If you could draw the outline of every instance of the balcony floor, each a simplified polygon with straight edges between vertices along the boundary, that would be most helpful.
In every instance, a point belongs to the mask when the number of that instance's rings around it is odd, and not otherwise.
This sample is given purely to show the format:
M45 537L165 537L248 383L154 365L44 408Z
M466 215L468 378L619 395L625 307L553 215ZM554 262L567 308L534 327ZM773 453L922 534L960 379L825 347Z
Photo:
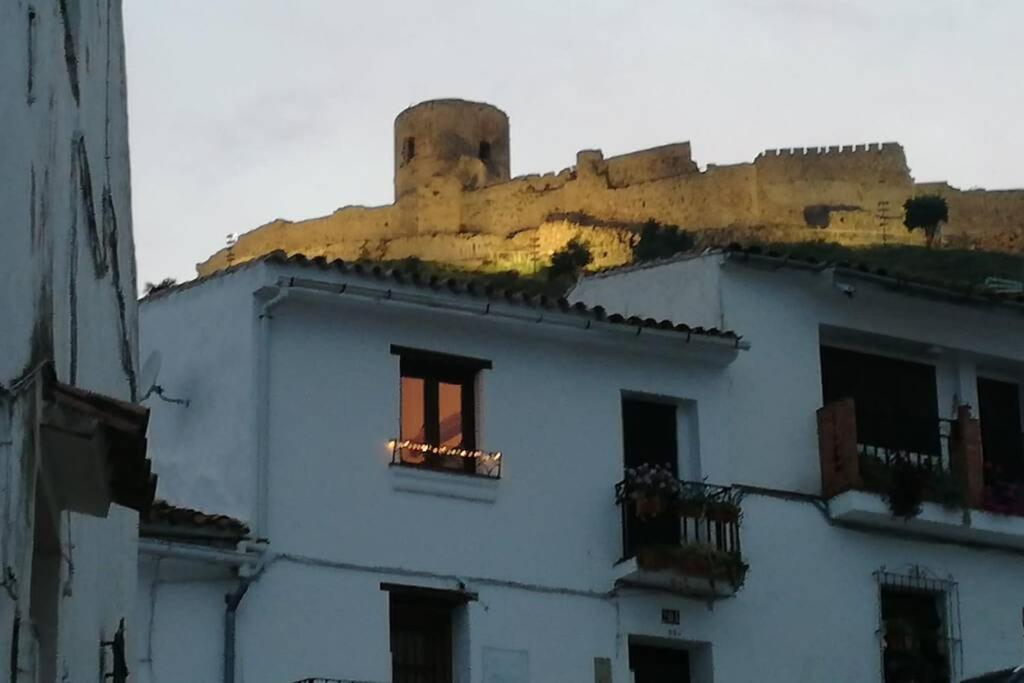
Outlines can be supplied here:
M652 588L687 596L715 599L734 596L736 590L728 581L720 580L714 581L704 577L687 575L675 570L651 570L641 569L635 557L620 561L613 568L616 585Z
M920 515L910 519L894 518L882 496L874 493L859 491L848 491L832 497L828 503L830 517L838 523L858 527L866 527L1000 548L1024 549L1024 517L1001 515L975 509L967 511L959 509L949 509L935 503L924 502Z

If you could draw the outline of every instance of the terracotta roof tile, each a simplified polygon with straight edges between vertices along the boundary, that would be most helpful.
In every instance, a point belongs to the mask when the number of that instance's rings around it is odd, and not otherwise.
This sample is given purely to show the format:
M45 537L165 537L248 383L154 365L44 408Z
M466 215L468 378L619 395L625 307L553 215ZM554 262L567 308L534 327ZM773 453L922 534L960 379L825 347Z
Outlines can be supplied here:
M942 294L965 303L998 303L1010 305L1024 305L1024 293L1006 293L996 292L977 285L969 286L950 280L941 280L905 274L861 262L838 261L832 262L805 255L794 255L774 250L757 247L744 247L738 244L732 244L719 251L739 261L748 260L768 260L781 267L806 267L822 269L834 268L841 273L869 276L887 281L894 288L929 290L937 294Z
M251 530L244 522L226 515L206 513L195 509L173 505L163 500L155 500L149 512L142 522L143 535L149 537L181 536L183 531L189 536L203 536L239 540L247 537Z
M383 267L377 264L339 260L329 261L322 257L309 258L301 254L290 255L279 250L199 279L164 289L144 297L143 301L157 299L227 273L259 263L270 263L328 270L405 285L437 291L445 289L456 295L542 309L572 312L596 321L635 327L678 332L691 336L695 335L718 338L740 345L741 336L730 330L697 328L667 320L643 319L635 316L628 319L618 314L608 315L602 306L589 307L579 302L573 303L564 298L545 295L532 295L528 292L519 290L504 290L491 284L472 279L444 278L432 274L427 280L419 273Z

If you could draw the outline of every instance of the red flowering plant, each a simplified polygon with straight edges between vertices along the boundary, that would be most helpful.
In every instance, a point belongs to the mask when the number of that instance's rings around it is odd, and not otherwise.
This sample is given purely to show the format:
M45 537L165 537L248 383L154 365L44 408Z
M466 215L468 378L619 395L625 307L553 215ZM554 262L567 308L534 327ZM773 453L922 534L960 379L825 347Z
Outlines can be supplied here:
M618 488L617 501L621 504L628 502L633 504L636 516L643 521L661 515L679 499L683 485L666 465L644 463L635 468L626 468L625 479Z
M1019 516L1024 516L1024 481L1006 475L1005 471L993 463L987 461L984 466L986 483L983 490L981 505L982 509L999 514Z

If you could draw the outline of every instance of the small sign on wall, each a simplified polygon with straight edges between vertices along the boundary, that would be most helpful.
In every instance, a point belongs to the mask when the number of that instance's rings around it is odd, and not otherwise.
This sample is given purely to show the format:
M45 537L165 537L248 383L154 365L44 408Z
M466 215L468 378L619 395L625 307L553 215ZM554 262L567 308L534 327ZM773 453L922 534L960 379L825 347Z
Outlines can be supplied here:
M661 620L662 624L671 625L680 625L680 614L679 610L673 609L661 609Z
M528 650L515 650L487 647L483 647L483 683L529 683L529 661Z

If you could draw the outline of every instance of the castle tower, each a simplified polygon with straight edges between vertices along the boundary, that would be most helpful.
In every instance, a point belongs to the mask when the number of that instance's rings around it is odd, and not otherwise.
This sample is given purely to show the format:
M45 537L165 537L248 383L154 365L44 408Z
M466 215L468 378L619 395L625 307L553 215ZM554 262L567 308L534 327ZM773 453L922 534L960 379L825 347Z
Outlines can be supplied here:
M422 102L401 112L395 119L395 169L394 173L395 199L428 183L430 179L439 176L457 179L465 190L507 181L510 177L509 125L507 114L489 104L456 99L440 99Z

